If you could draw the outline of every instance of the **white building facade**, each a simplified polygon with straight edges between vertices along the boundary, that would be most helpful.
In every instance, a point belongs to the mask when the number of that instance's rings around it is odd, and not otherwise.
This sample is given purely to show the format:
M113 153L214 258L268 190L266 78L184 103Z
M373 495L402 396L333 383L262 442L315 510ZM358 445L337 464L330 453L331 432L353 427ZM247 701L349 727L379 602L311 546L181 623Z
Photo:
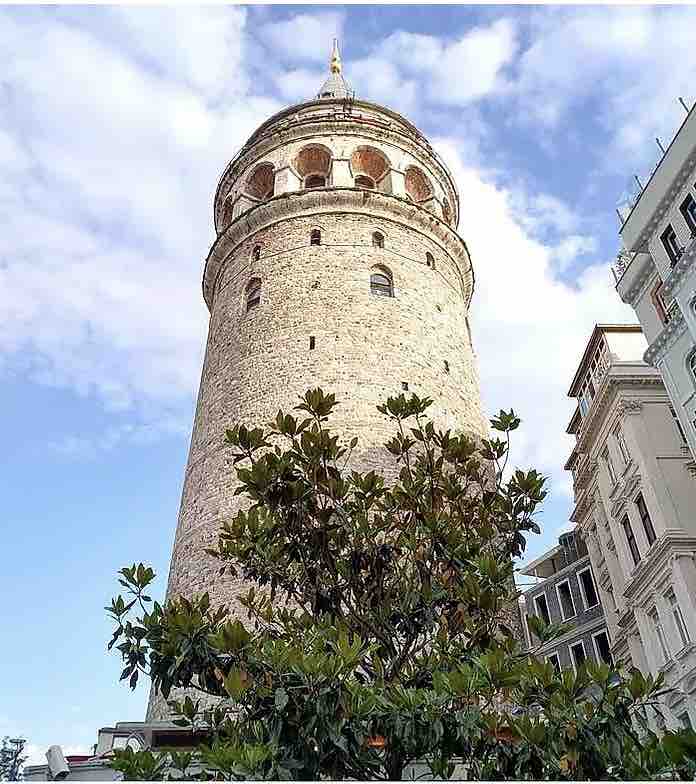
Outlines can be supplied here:
M683 124L650 178L626 216L620 232L624 247L616 267L617 290L622 300L633 307L649 344L645 356L647 362L659 369L679 421L685 442L689 446L692 457L696 456L696 108L692 108Z
M629 663L645 673L664 673L667 684L676 690L667 698L666 713L668 726L696 726L696 484L689 470L691 459L683 444L681 428L658 370L643 360L647 344L638 325L597 325L592 334L568 394L579 401L567 431L576 436L576 444L565 467L573 473L575 505L571 518L585 540L605 615L614 661Z

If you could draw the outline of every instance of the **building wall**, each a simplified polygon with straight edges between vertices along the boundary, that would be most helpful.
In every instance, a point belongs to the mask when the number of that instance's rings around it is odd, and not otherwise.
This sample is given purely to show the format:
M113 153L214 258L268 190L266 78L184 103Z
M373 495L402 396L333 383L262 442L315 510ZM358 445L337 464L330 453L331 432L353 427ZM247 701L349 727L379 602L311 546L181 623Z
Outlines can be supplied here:
M696 720L696 649L691 641L696 641L696 530L693 523L696 506L696 485L689 471L689 459L670 411L671 402L654 368L636 365L627 374L625 362L613 364L578 432L577 450L587 455L586 477L576 488L576 506L571 519L577 522L587 545L606 613L614 657L653 675L663 671L667 682L677 690L666 702L668 722L677 727L685 709ZM685 623L688 645L682 641L666 595L673 589ZM656 538L651 544L636 502L642 494ZM668 649L668 656L663 660L660 643L650 613L656 607ZM638 551L638 560L635 564L622 522L627 515ZM618 425L628 451L628 461L623 459L616 435ZM607 448L612 462L616 481L612 481L603 453Z
M573 667L570 651L570 646L582 640L588 660L596 661L597 657L593 641L593 635L606 628L601 602L593 607L588 607L581 593L578 573L592 566L588 554L544 580L541 584L525 591L524 596L527 615L539 616L534 599L545 594L552 623L561 622L568 624L571 628L568 633L541 648L539 652L540 657L545 658L555 653L558 654L562 669ZM576 614L564 620L562 614L556 587L568 580ZM540 642L529 631L533 649Z
M689 358L696 349L696 238L679 208L688 194L696 198L696 114L693 110L656 171L622 230L622 235L630 251L639 251L618 280L617 289L620 297L633 307L649 342L646 359L660 370L692 455L696 457L696 376L689 366ZM671 224L683 253L676 264L670 257L661 239L663 232ZM661 296L667 312L655 302L655 285L662 281Z

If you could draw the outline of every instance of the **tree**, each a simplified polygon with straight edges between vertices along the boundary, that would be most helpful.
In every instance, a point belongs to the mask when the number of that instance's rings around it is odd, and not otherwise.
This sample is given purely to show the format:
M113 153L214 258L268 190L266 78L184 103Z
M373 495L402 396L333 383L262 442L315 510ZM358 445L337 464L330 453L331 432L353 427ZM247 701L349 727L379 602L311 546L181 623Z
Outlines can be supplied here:
M175 598L163 606L146 595L155 573L141 563L120 571L124 591L107 609L117 625L112 640L124 661L122 676L133 688L142 672L167 699L175 688L196 689L203 697L169 701L181 725L208 732L208 741L185 760L129 751L116 754L114 765L129 778L159 778L176 768L185 778L192 763L201 774L228 779L261 778L401 779L409 766L420 760L432 776L449 777L465 769L469 778L596 779L694 775L696 750L694 733L669 734L664 742L649 729L649 710L659 710L663 681L593 663L562 674L522 649L509 623L514 602L513 559L523 552L528 531L540 532L533 515L545 496L544 479L535 470L506 472L511 434L521 423L512 410L490 421L497 437L481 440L437 430L426 416L431 400L415 396L390 398L378 410L393 423L394 435L385 446L395 469L386 476L345 468L358 442L345 443L328 428L336 397L319 389L307 392L296 407L301 419L281 411L267 429L237 424L225 434L237 472L237 492L248 500L247 508L222 526L217 547L209 553L220 560L220 572L241 576L253 585L243 600L247 619L231 618L224 607L212 607L208 595ZM541 644L564 632L563 626L534 623Z
M27 758L23 753L24 748L26 741L22 738L14 738L4 737L0 746L0 781L15 781L21 779L21 775L22 767Z

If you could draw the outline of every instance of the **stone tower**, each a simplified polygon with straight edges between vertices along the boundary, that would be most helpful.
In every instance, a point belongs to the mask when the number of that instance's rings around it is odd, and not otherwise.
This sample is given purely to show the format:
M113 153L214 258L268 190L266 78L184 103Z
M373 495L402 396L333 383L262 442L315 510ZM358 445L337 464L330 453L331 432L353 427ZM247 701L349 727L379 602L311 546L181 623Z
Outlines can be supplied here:
M367 470L392 464L383 445L394 433L376 405L405 390L433 398L432 416L439 426L480 435L488 430L481 411L478 377L467 317L475 278L466 245L457 232L459 197L451 173L420 131L395 111L355 98L342 75L338 49L335 41L329 75L315 99L286 109L271 117L255 132L224 171L215 196L214 217L217 237L205 263L202 292L210 313L209 332L168 583L168 594L209 592L213 601L235 607L235 597L249 589L242 583L217 576L219 564L203 552L216 544L221 521L234 513L240 500L233 495L234 473L223 442L225 429L237 422L266 424L280 408L291 410L305 390L319 386L336 394L339 403L330 425L347 438L359 437L353 466ZM167 711L161 700L151 698L147 718L158 718Z

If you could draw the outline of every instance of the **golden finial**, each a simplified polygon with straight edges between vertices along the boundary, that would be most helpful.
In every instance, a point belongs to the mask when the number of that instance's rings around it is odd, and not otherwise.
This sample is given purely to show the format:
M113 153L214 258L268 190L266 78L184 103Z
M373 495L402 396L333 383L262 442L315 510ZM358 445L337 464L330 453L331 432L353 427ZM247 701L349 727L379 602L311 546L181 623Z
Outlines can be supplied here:
M340 55L338 46L338 42L335 37L333 40L333 46L330 64L330 69L332 73L341 73L342 68Z

